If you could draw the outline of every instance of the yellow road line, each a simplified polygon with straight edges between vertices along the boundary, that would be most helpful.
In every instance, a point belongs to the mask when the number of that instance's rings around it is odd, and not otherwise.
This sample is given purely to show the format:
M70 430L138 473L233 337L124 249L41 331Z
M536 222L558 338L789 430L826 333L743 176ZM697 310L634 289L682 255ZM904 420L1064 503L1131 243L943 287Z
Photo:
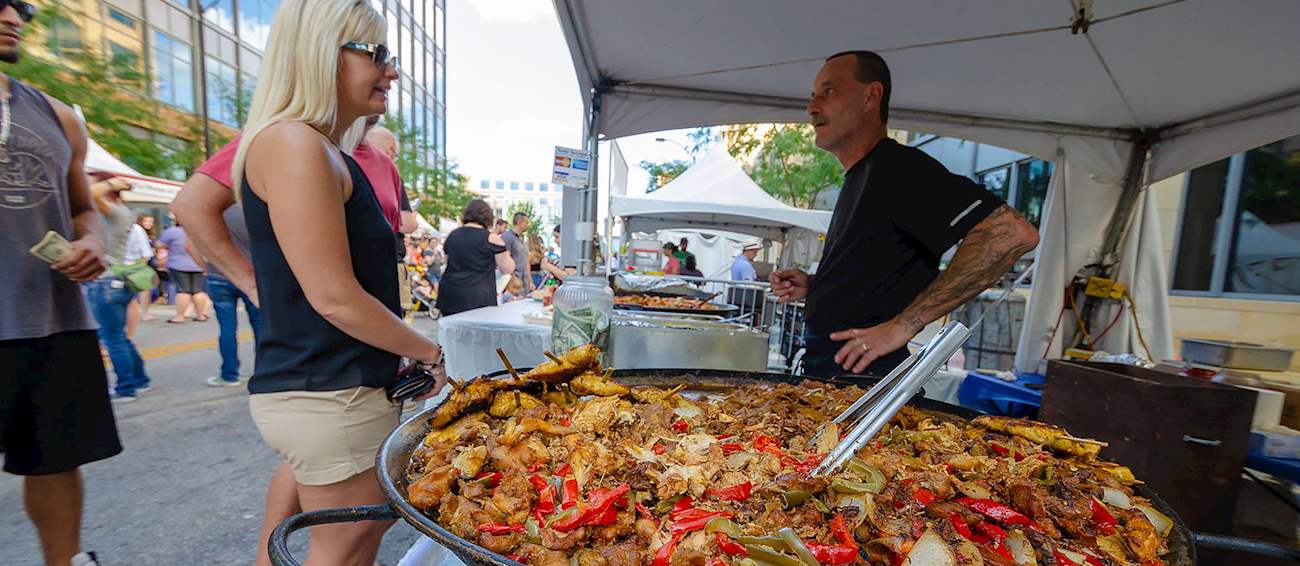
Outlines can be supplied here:
M171 344L149 348L140 349L141 357L145 360L151 360L191 352L210 349L217 347L217 338ZM253 334L250 330L237 334L237 341L243 343L252 341Z

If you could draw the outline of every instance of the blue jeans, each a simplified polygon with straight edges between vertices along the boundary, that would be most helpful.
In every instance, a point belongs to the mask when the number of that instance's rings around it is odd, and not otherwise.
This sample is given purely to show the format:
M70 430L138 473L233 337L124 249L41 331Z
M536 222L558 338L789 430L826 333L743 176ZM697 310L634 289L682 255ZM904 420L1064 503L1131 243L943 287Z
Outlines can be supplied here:
M220 378L231 383L238 381L240 362L238 356L237 327L237 301L242 300L255 336L260 333L260 310L252 304L247 296L228 280L214 275L207 275L208 293L213 302L215 313L219 326L219 349L222 359Z
M119 279L96 279L86 284L85 289L94 316L99 326L97 333L99 339L108 351L116 379L115 392L122 396L134 396L137 389L148 386L150 381L145 372L144 362L136 347L128 338L125 331L127 312L134 295Z

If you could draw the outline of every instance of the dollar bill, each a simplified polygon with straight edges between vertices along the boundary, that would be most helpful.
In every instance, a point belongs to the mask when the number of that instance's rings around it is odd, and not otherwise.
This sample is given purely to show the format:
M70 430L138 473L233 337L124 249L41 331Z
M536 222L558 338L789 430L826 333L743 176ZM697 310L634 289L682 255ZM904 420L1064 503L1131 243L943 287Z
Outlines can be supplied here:
M68 257L72 252L71 244L60 234L54 231L49 231L44 236L37 244L30 249L31 254L51 264L56 263Z

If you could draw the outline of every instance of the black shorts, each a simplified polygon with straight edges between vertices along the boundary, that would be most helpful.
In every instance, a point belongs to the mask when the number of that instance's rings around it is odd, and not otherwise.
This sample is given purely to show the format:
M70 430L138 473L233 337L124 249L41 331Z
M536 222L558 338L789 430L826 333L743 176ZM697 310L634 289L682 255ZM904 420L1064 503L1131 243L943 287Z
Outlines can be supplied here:
M19 475L42 475L71 471L84 464L108 458L122 452L108 393L108 382L95 331L77 331L57 334L48 337L0 341L0 452L4 453L4 471Z
M189 294L206 293L205 275L201 272L190 272L186 271L170 270L172 280L178 288L178 293L185 294Z

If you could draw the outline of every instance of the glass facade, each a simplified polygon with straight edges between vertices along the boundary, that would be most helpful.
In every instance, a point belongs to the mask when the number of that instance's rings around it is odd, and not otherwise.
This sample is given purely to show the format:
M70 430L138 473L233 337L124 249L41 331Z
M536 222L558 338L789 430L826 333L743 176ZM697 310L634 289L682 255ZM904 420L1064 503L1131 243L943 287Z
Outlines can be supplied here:
M141 92L180 111L193 114L206 113L211 120L238 129L261 72L261 60L273 18L282 0L200 0L202 26L197 26L190 0L86 0L91 10L70 10L66 21L57 22L42 44L55 54L81 48L94 48L123 68L134 67L148 77L147 92ZM370 0L371 5L383 13L388 23L387 43L400 57L400 77L390 98L389 111L418 133L429 148L426 153L431 165L445 162L443 143L445 101L438 95L446 78L440 74L446 66L444 0Z

